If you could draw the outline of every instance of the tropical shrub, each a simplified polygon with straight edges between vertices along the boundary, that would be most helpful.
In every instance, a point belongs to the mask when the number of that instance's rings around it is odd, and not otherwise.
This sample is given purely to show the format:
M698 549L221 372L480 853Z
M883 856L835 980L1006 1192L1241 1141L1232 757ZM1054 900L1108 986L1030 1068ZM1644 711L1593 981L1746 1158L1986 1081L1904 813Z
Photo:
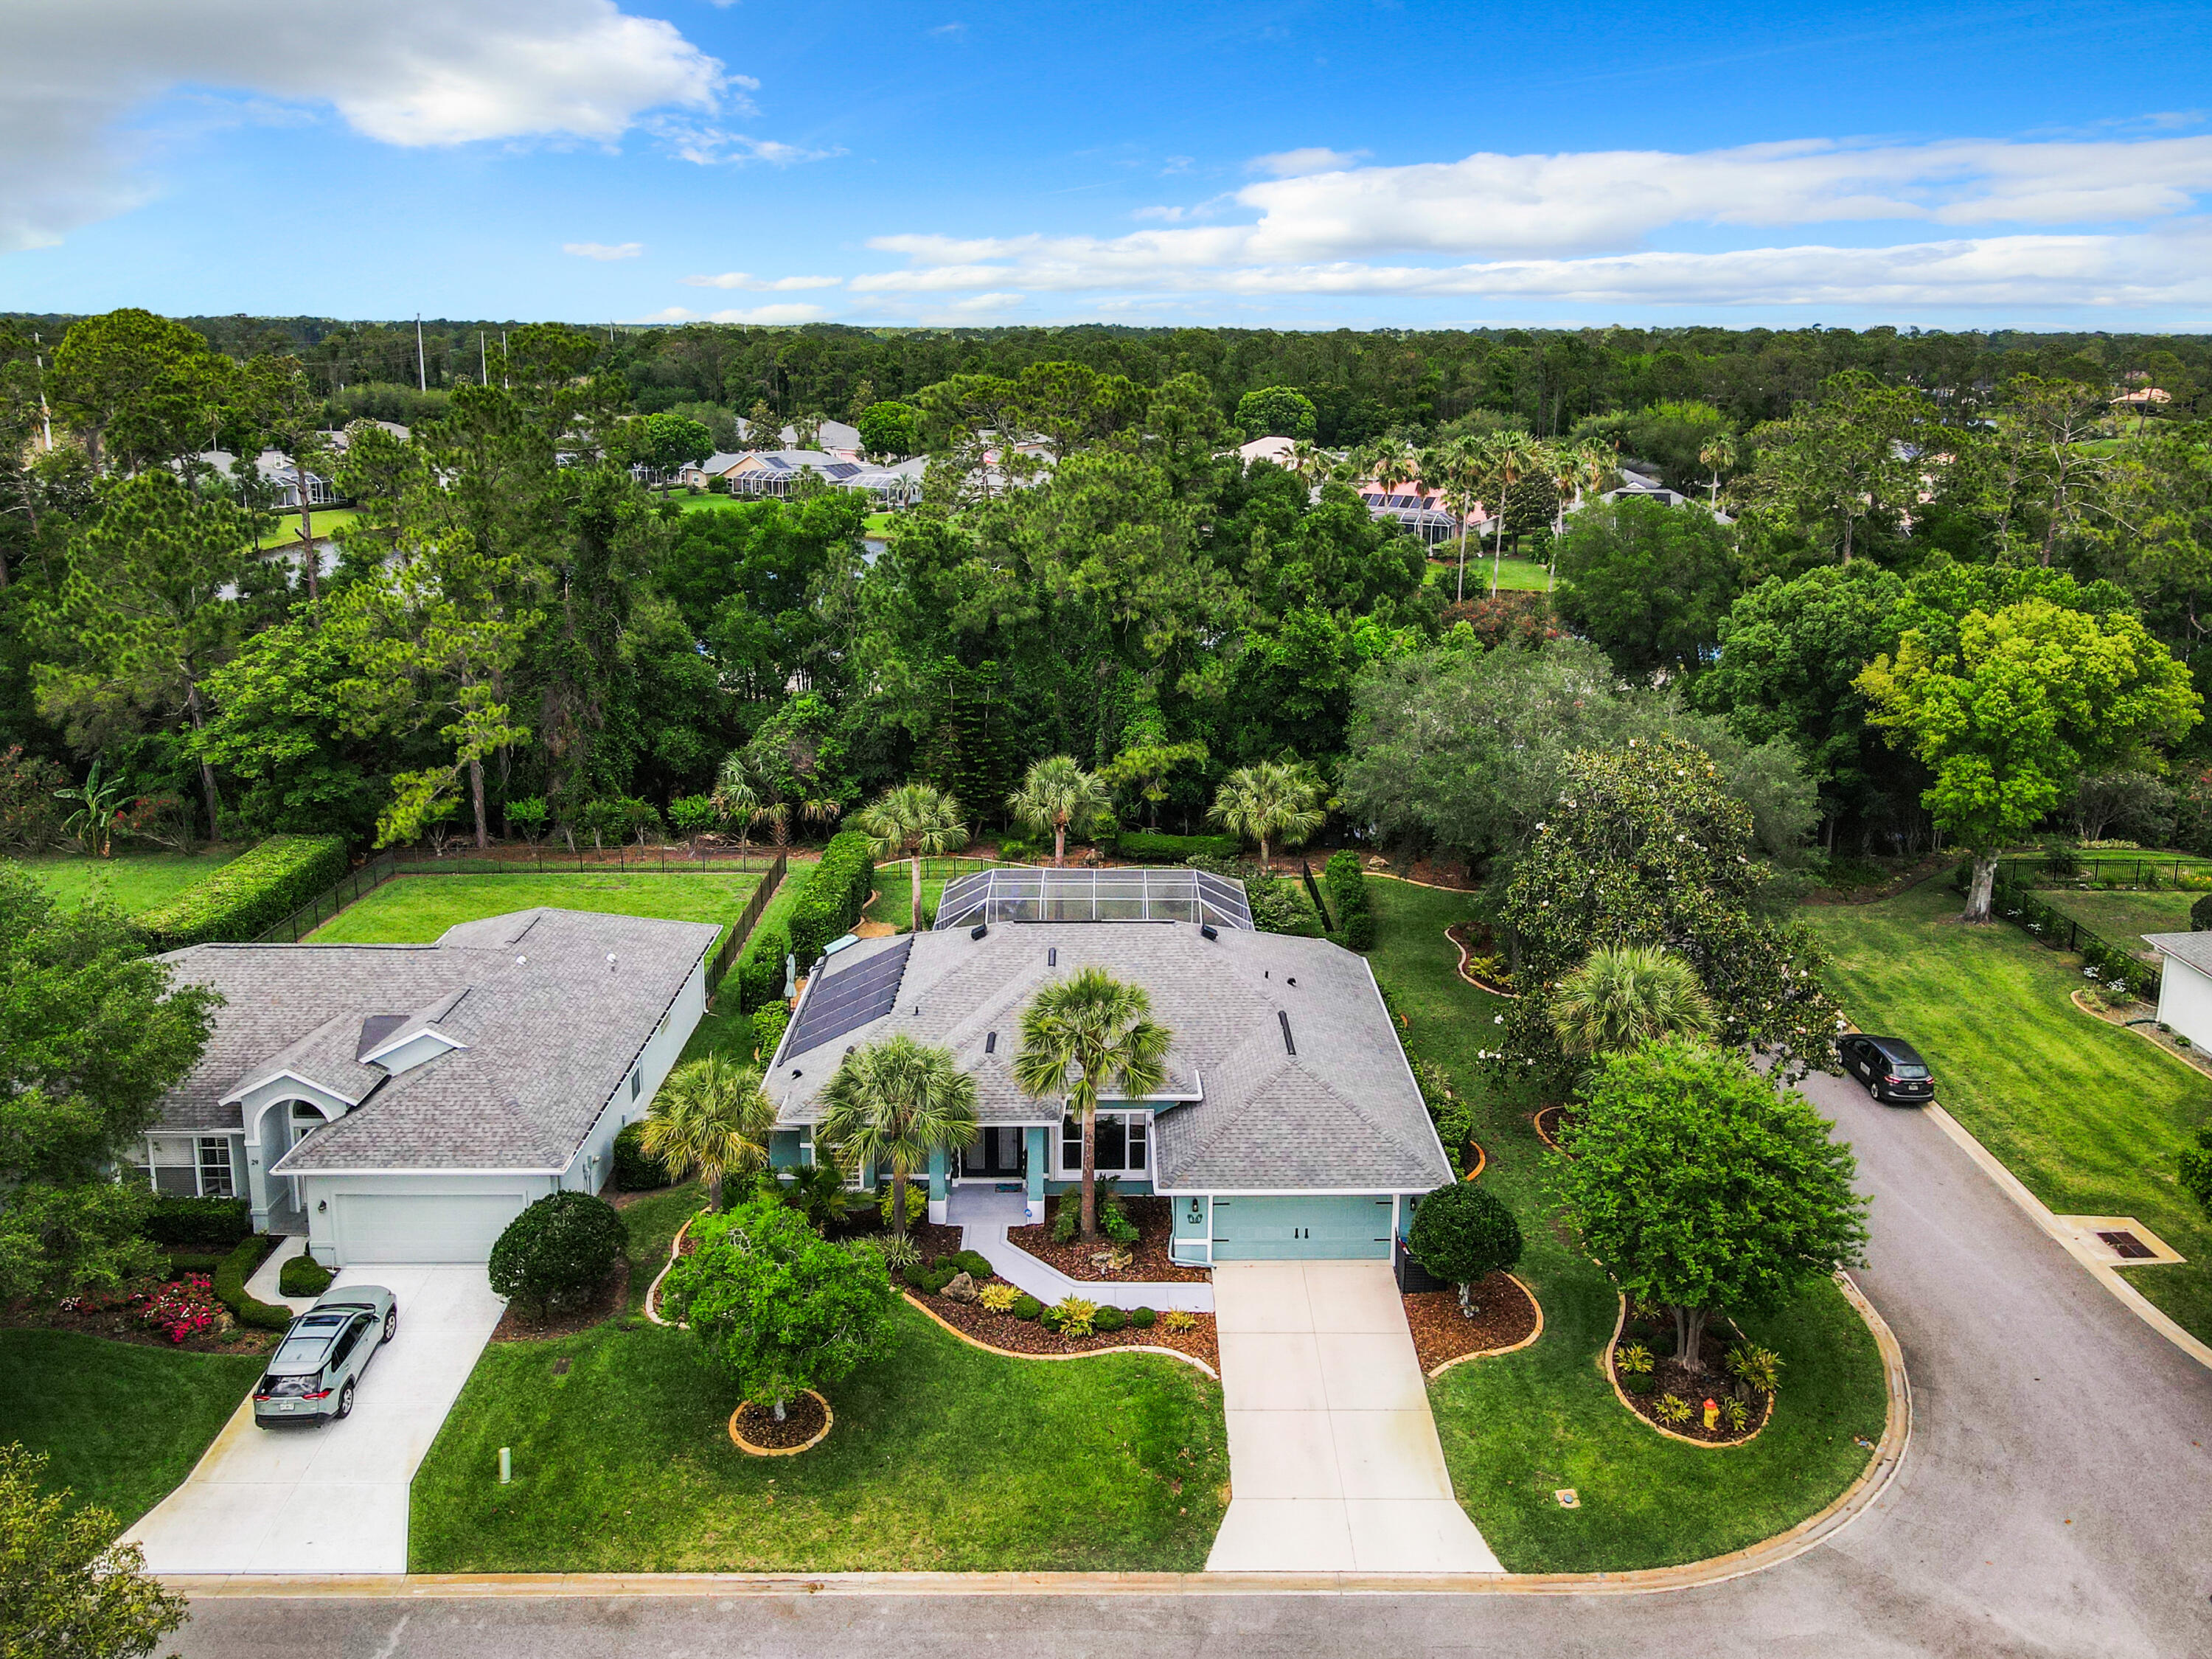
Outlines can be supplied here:
M1131 1327L1139 1329L1149 1329L1155 1324L1158 1316L1155 1310L1148 1307L1140 1307L1129 1310L1128 1322Z
M1194 1328L1197 1322L1196 1316L1188 1310L1177 1309L1167 1310L1159 1315L1160 1328L1172 1333L1184 1333Z
M1026 1322L1033 1322L1041 1318L1044 1305L1034 1296L1024 1293L1015 1302L1012 1310L1015 1317Z
M995 1271L988 1260L980 1253L973 1250L963 1249L945 1259L950 1261L957 1271L965 1272L979 1281L991 1278Z
M1653 1407L1653 1414L1662 1422L1671 1426L1678 1426L1686 1424L1692 1416L1692 1408L1686 1400L1670 1393L1661 1395Z
M751 1024L756 1062L764 1066L772 1060L790 1023L792 1012L788 1004L779 999L772 1000L752 1014Z
M172 951L205 942L249 942L337 884L349 870L345 842L339 836L277 836L266 839L169 900L138 916L137 923L154 952Z
M1024 1295L1017 1286L1005 1283L994 1283L982 1287L978 1297L978 1304L991 1312L1006 1313L1013 1310Z
M1083 1297L1072 1296L1064 1298L1047 1310L1045 1322L1048 1328L1066 1336L1083 1337L1092 1334L1095 1318L1099 1311L1098 1304Z
M1115 855L1134 862L1183 863L1197 856L1233 861L1243 850L1239 837L1221 834L1176 835L1124 829L1115 841Z
M286 1260L280 1268L277 1287L285 1297L319 1297L329 1288L337 1275L311 1255L303 1253Z
M1620 1345L1616 1350L1613 1358L1615 1370L1624 1376L1649 1373L1652 1369L1654 1359L1650 1349L1641 1343L1632 1342Z
M1778 1392L1778 1372L1784 1363L1774 1352L1751 1343L1741 1343L1729 1349L1723 1364L1730 1377L1747 1389L1770 1395Z
M215 1327L219 1311L208 1276L195 1274L161 1286L142 1310L139 1316L145 1324L161 1331L173 1345L178 1345Z
M928 1199L926 1183L908 1185L906 1190L905 1220L909 1228L922 1219L927 1212ZM878 1209L884 1224L888 1226L892 1223L893 1188L886 1184L878 1200Z
M613 1206L590 1194L566 1191L555 1193L530 1205L510 1222L493 1247L489 1261L489 1283L496 1294L520 1300L539 1310L582 1297L600 1284L622 1255L627 1242L627 1224Z
M1091 1328L1097 1334L1114 1334L1125 1328L1129 1322L1127 1314L1116 1306L1103 1305L1097 1308L1091 1319Z
M54 792L68 784L70 777L57 763L37 756L27 756L21 744L16 743L0 754L0 848L40 852L56 845L64 836L63 814Z
M872 891L874 866L869 837L855 830L842 832L830 841L810 880L787 917L791 947L804 968L818 960L827 945L852 929Z
M920 1263L920 1247L911 1237L902 1234L881 1236L875 1243L889 1269L903 1277Z
M247 1200L169 1196L157 1197L139 1229L144 1237L171 1248L230 1249L251 1233L251 1206Z

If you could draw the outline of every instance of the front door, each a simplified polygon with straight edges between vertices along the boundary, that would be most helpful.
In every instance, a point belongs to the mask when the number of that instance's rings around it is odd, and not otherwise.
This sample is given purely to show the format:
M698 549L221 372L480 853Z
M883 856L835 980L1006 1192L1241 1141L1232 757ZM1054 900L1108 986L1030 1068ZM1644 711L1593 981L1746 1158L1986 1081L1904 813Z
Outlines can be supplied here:
M968 1180L1011 1180L1022 1176L1025 1164L1024 1128L1018 1127L989 1127L981 1130L975 1142L963 1152L961 1176Z

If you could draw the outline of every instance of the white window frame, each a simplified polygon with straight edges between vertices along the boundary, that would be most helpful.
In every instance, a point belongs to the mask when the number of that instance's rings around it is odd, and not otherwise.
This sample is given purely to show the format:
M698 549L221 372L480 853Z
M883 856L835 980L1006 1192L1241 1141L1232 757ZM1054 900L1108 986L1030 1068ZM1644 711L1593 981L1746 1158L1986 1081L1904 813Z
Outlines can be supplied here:
M1127 1129L1134 1128L1142 1142L1143 1162L1133 1167L1125 1163L1122 1168L1110 1169L1101 1164L1097 1171L1097 1175L1149 1179L1152 1174L1151 1155L1153 1113L1149 1108L1102 1108L1096 1115L1101 1120L1109 1117L1121 1118L1125 1123L1125 1148ZM1054 1180L1080 1181L1082 1173L1079 1121L1071 1111L1064 1109L1060 1127L1054 1135ZM1072 1163L1067 1157L1070 1143L1066 1125L1076 1120L1079 1132L1074 1139L1074 1156Z

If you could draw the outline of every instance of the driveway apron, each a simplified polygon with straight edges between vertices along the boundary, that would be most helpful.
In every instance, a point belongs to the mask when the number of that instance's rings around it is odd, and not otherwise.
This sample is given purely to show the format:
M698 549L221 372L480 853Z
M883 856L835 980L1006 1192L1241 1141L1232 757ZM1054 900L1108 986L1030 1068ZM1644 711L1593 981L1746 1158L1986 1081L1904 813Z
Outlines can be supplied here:
M125 1534L143 1547L149 1569L161 1573L402 1573L406 1570L409 1484L504 1310L480 1266L379 1267L345 1270L336 1283L384 1285L397 1297L400 1327L362 1377L350 1417L319 1426L263 1430L253 1423L251 1399L245 1401L184 1483Z
M1210 1571L1498 1572L1502 1566L1454 1498L1403 1306L1387 1264L1376 1262L1232 1263L1215 1267L1213 1285L1231 1469L1232 1500L1206 1564Z

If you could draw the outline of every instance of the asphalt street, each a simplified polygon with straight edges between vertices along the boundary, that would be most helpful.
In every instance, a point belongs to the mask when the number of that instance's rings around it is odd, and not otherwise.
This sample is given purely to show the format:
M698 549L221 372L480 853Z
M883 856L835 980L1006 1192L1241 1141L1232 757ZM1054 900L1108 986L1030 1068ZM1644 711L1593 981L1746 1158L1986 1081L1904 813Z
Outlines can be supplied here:
M1803 1556L1723 1584L1647 1595L811 1595L202 1599L178 1644L186 1659L480 1659L817 1654L836 1648L924 1658L994 1653L1370 1659L1383 1653L1703 1659L1703 1656L2051 1656L2053 1659L2203 1659L2212 1639L2212 1375L2139 1322L1997 1190L1934 1123L1914 1111L1878 1107L1842 1079L1813 1079L1808 1091L1857 1150L1863 1187L1875 1198L1870 1266L1856 1278L1901 1340L1914 1394L1914 1437L1901 1470L1871 1510Z

